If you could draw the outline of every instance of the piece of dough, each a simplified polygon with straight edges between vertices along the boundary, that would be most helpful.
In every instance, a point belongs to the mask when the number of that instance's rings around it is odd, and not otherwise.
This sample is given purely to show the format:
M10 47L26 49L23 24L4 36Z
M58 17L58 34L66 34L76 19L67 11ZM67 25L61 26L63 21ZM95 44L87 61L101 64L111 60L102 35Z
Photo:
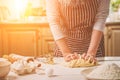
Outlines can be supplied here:
M72 60L68 62L63 62L63 65L67 67L75 68L80 67L88 67L97 65L97 62L90 62L90 60L85 60L80 57L79 59Z

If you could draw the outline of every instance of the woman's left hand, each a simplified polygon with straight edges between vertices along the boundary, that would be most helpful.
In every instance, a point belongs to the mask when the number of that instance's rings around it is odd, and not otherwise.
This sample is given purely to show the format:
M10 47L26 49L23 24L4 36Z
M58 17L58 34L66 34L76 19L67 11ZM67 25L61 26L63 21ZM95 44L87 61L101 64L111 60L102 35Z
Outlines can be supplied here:
M64 58L66 62L68 62L75 59L78 59L79 57L77 53L70 53L66 55L65 54Z
M88 60L91 62L97 63L95 62L97 62L96 55L94 55L90 53L83 53L82 56L83 59Z

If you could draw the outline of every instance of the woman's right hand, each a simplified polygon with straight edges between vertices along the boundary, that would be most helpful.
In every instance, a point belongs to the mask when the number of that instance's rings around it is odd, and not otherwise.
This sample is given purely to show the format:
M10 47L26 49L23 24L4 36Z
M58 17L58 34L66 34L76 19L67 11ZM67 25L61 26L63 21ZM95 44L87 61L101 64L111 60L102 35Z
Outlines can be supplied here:
M96 63L97 61L96 57L95 56L97 55L93 55L89 53L84 53L83 52L82 57L84 60L89 60L89 62L93 62Z
M67 54L63 56L65 61L68 62L75 59L78 59L79 57L77 53L72 53L74 54L70 53L67 53Z

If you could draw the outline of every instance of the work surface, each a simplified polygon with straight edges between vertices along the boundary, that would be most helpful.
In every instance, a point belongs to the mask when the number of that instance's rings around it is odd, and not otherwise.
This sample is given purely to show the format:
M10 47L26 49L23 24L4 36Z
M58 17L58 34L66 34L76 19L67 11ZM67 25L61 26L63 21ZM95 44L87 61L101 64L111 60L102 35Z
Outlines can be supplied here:
M53 76L49 77L44 74L45 73L41 74L29 74L18 76L14 76L10 71L9 75L8 75L6 80L89 80L85 78L85 77L81 72L82 70L90 68L91 67L86 67L82 68L84 67L80 68L70 68L62 66L61 63L63 60L63 58L54 58L54 60L55 64L53 65L44 64L43 67L50 67L54 69L54 71ZM119 65L120 65L120 57L105 57L104 59L102 58L98 58L99 64L108 63L114 62L115 63Z

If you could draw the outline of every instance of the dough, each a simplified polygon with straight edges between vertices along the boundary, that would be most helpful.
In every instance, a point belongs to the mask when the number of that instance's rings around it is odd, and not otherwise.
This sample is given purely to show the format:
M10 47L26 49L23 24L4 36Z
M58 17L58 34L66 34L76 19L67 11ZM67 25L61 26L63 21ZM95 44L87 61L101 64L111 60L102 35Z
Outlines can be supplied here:
M97 61L96 63L94 62L90 62L89 58L88 60L85 60L80 57L79 59L72 60L69 62L63 62L63 64L64 66L73 68L80 67L88 67L97 65Z

